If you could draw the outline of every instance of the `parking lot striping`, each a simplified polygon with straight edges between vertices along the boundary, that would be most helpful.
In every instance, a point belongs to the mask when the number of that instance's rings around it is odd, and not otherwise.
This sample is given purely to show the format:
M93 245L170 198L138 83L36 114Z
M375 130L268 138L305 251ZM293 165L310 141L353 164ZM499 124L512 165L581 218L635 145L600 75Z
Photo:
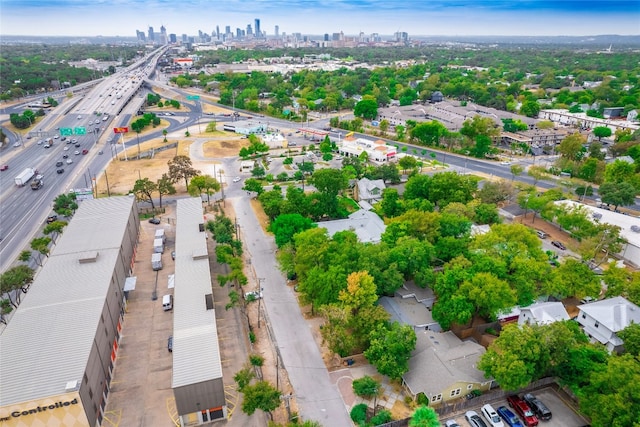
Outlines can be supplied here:
M166 401L166 405L168 414L171 420L172 420L176 427L180 427L180 424L174 397L169 397Z
M120 424L122 416L122 411L121 409L119 410L114 410L106 411L103 416L102 426L103 425L108 425L116 427L118 427Z
M238 402L239 398L239 394L237 391L236 385L228 385L224 387L225 391L225 400L227 403L227 419L231 419Z

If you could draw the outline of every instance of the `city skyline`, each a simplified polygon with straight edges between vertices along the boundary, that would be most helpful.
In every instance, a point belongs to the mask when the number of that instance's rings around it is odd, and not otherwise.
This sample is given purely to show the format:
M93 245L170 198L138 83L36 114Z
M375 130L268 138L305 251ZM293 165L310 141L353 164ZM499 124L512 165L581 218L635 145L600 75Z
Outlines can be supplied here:
M484 35L541 36L582 36L606 34L631 35L640 34L640 0L621 1L571 0L548 1L536 0L468 0L416 2L392 2L388 0L325 0L319 3L306 0L257 0L251 1L229 0L222 4L213 4L204 0L183 0L179 2L163 0L2 0L1 35L115 36L134 37L137 30L164 25L169 33L194 35L201 31L211 34L217 26L243 29L260 18L262 32L274 37L275 25L279 26L280 33L297 33L317 35L342 31L346 34L373 33L389 35L399 31L406 32L413 36L441 35L446 36Z

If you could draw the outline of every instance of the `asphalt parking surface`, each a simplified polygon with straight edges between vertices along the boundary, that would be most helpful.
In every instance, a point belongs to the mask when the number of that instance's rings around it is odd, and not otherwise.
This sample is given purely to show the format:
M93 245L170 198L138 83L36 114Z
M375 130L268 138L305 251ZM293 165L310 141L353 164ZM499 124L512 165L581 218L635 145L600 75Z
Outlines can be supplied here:
M573 408L552 388L545 388L532 393L548 407L552 413L552 419L548 421L539 421L539 427L581 427L589 424L582 416L575 412ZM461 426L470 426L464 416L464 412L451 416L441 418L442 425L446 420L454 419ZM501 399L489 402L495 410L500 406L509 406L505 399ZM467 410L472 410L476 412L486 421L481 414L481 405L467 408Z

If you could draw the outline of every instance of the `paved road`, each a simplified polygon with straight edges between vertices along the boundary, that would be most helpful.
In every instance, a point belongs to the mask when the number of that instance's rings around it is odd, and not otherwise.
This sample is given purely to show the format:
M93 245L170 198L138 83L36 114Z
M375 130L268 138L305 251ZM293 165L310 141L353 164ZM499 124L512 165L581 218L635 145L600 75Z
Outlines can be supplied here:
M326 426L348 426L352 424L343 401L336 386L332 384L318 348L313 338L309 327L301 313L296 299L291 288L287 286L285 278L279 269L275 257L276 248L272 237L264 234L245 194L227 199L233 204L251 262L258 278L263 278L263 300L268 319L275 336L276 344L280 351L284 365L294 389L300 416L306 420L315 420Z

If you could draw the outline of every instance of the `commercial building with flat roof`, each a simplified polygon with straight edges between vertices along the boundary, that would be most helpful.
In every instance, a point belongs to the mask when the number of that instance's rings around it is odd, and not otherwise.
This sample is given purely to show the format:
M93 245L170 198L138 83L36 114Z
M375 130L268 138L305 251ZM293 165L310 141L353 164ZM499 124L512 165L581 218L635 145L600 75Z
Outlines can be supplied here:
M4 426L97 426L101 423L117 351L126 302L123 290L127 278L132 272L140 225L135 199L124 196L83 201L62 234L0 338L0 423Z
M202 203L200 198L177 200L177 210L175 256L173 349L172 353L173 363L172 388L181 425L197 425L226 417L227 413L213 296Z

